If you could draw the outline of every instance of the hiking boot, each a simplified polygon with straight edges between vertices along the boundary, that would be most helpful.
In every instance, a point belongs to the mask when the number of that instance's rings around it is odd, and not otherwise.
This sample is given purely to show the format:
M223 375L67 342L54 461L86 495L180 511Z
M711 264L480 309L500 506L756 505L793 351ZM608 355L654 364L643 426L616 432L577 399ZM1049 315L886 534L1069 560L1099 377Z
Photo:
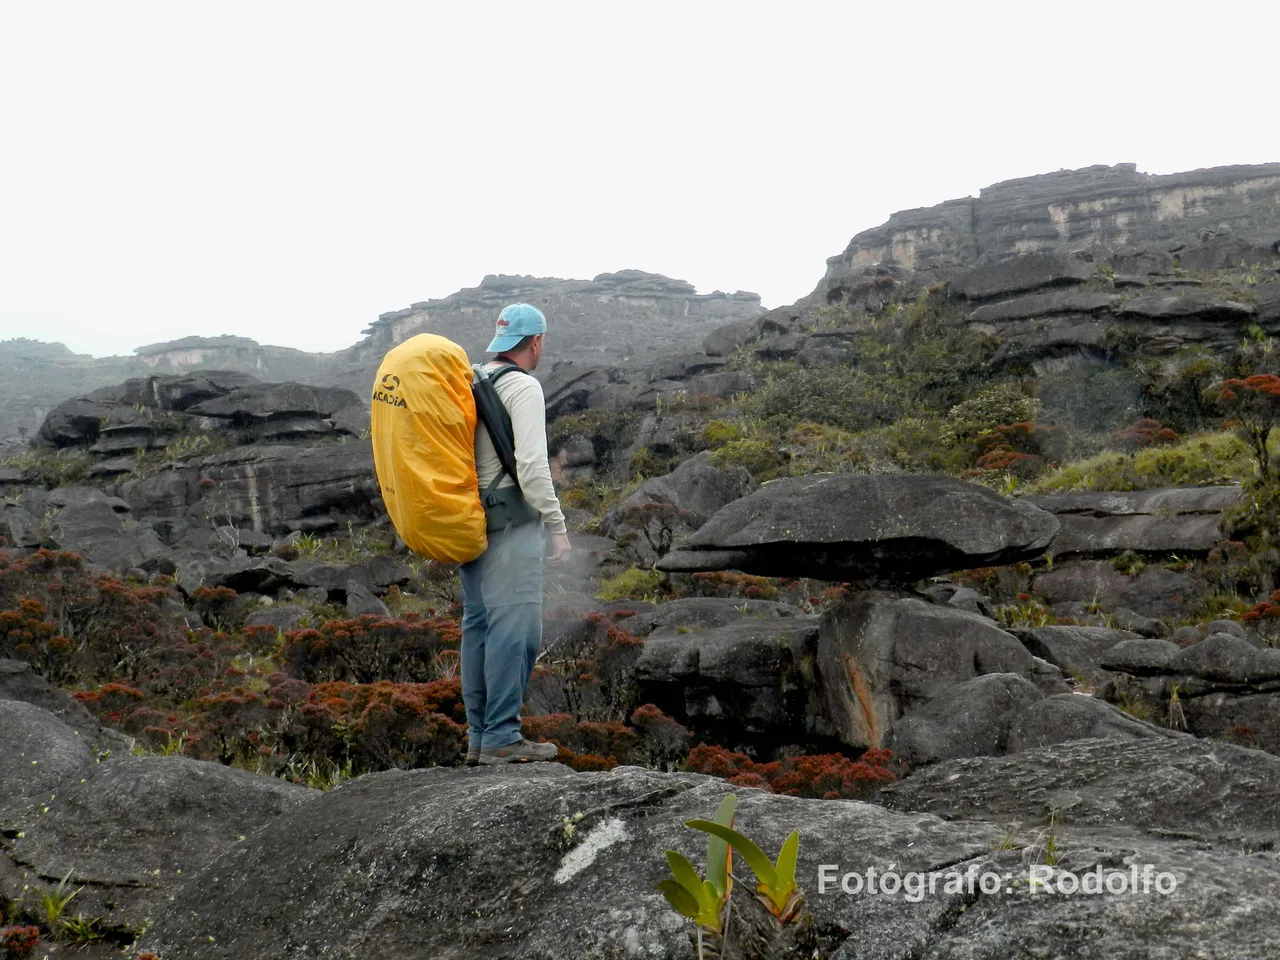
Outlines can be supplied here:
M473 767L479 764L481 749L478 741L469 741L468 749L465 762L466 766Z
M486 747L480 751L479 763L484 765L531 761L548 761L556 759L558 748L554 743L534 742L522 738L511 744L492 748Z

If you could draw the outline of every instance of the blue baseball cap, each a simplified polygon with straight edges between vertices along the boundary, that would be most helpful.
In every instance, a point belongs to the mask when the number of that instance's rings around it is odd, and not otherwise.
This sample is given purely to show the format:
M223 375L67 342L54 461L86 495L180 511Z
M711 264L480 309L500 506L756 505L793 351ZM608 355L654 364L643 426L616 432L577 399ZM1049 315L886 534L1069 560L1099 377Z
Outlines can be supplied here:
M524 303L517 303L506 306L501 312L497 320L495 337L487 348L487 352L500 352L514 348L525 336L545 333L547 326L545 317L542 312L532 305Z

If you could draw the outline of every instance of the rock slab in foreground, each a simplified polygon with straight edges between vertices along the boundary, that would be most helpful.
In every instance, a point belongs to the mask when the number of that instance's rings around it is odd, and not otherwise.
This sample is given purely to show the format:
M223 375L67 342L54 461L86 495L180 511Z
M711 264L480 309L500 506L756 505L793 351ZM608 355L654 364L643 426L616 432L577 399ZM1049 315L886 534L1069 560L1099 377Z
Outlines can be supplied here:
M682 822L708 813L732 787L715 779L620 768L608 773L576 774L548 765L520 768L396 771L363 777L277 819L189 881L157 915L140 947L168 958L291 960L302 957L479 960L693 958L686 922L653 890L667 868L661 851L672 847L703 863L706 843ZM1027 872L1021 861L1030 851L998 850L1005 828L991 823L948 823L933 817L849 801L804 801L739 787L737 825L772 852L794 826L802 834L798 871L817 924L838 960L955 960L979 957L1098 957L1265 956L1280 944L1280 922L1272 906L1280 891L1280 865L1272 858L1147 837L1126 837L1120 844L1098 831L1066 834L1062 869L1128 871L1130 863L1150 863L1181 878L1172 896L1063 896L927 892L917 904L900 895L817 893L818 864L838 864L841 871L930 871L981 865L996 872ZM567 842L562 819L584 814Z
M1078 740L1000 757L959 759L933 765L886 789L885 800L894 809L933 813L951 819L983 818L997 822L1046 822L1052 809L1060 810L1064 825L1105 828L1117 833L1173 836L1240 849L1272 850L1280 837L1280 759L1257 750L1187 736L1171 738ZM1251 954L1220 953L1215 956L1247 956ZM1270 857L1272 868L1280 868L1274 856Z
M774 481L721 509L700 529L659 562L659 568L672 573L727 569L768 576L807 577L854 582L910 582L951 571L1017 562L1041 556L1060 526L1052 515L1028 503L1008 499L978 485L938 476L869 476L822 474Z

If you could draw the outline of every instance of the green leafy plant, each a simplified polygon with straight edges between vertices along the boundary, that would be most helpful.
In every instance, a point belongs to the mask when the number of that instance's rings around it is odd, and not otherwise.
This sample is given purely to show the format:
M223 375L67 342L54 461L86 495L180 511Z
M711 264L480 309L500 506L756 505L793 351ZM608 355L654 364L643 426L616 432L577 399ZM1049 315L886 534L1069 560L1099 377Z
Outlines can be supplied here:
M784 841L776 863L771 861L755 842L727 825L715 821L691 820L685 825L710 834L724 841L741 854L757 878L756 896L759 901L772 915L780 926L793 922L804 905L804 897L795 880L798 853L799 833L794 829Z
M637 567L631 567L612 578L607 579L602 582L598 595L600 599L607 601L626 599L642 599L656 596L660 591L665 579L664 575L653 569L641 569Z
M731 794L723 799L713 820L697 819L686 821L686 826L708 834L708 864L706 880L701 879L687 859L675 851L666 851L672 875L658 887L677 911L695 922L698 930L697 944L699 960L713 960L731 956L751 960L771 960L795 957L817 958L823 956L814 928L813 920L796 880L799 834L794 829L784 841L776 861L771 861L754 841L732 827L737 799ZM733 850L739 851L757 879L754 894L740 911L733 911L732 893L737 880L732 871ZM730 918L741 918L730 926Z
M689 859L677 851L667 850L666 855L672 875L656 887L678 913L694 921L697 927L697 949L699 958L721 957L733 883L732 872L732 853L727 839L713 834L708 841L706 880L700 878ZM737 796L729 794L721 801L713 821L691 821L687 824L708 823L727 829L732 825Z
M55 930L60 924L64 910L73 898L79 893L81 888L73 890L69 889L70 871L52 890L44 890L39 893L37 899L37 904L47 927Z
M100 918L93 917L87 918L80 913L73 919L61 919L61 928L64 935L71 943L79 945L88 944L103 938L103 934L100 928Z
M1058 831L1061 821L1061 810L1055 807L1051 809L1049 823L1045 830L1041 833L1037 847L1042 854L1041 861L1045 866L1056 866L1061 863L1063 853L1058 836Z

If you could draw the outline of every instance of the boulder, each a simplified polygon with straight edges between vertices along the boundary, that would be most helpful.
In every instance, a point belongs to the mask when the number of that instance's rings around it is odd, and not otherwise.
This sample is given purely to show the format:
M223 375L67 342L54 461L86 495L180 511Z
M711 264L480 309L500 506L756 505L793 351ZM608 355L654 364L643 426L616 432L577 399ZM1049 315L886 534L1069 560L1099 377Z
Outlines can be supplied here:
M1280 650L1258 648L1241 638L1227 634L1217 634L1189 647L1179 649L1173 644L1174 653L1166 672L1190 674L1203 679L1227 684L1256 685L1280 679Z
M278 536L299 529L335 529L350 521L364 524L380 515L380 501L369 440L352 440L342 443L313 446L269 444L244 447L203 458L201 464L142 479L131 479L120 485L121 495L137 515L161 518L183 517L197 528L223 524Z
M1092 314L1106 311L1119 299L1116 295L1068 290L1027 296L980 306L969 315L968 320L972 323L998 323L1061 314Z
M1175 643L1161 639L1137 638L1121 641L1104 652L1100 659L1100 666L1106 670L1126 673L1137 676L1147 676L1171 672L1179 656L1181 648Z
M650 633L634 669L642 701L651 702L693 728L697 734L741 746L752 746L767 752L770 745L803 742L820 727L811 694L813 689L812 662L818 631L817 617L761 618L746 616L719 626L666 626Z
M706 337L703 343L704 352L711 356L726 356L763 336L785 336L791 329L799 315L793 305L774 309L754 318L741 320L719 327Z
M801 834L797 875L828 956L932 959L1024 956L1030 947L1047 957L1221 955L1224 943L1238 956L1266 956L1280 934L1272 907L1280 892L1280 868L1267 856L1241 857L1238 850L1199 847L1157 836L1113 838L1103 829L1081 829L1064 836L1064 870L1128 872L1130 864L1151 863L1183 880L1170 896L1049 896L1018 889L999 897L945 891L944 876L920 896L844 894L836 883L819 892L819 864L836 864L836 874L965 870L1026 875L1029 852L1001 849L1005 827L983 822L951 822L857 802L804 800L731 786L711 778L622 767L610 772L573 774L555 764L520 767L399 771L369 775L279 817L174 891L174 901L158 910L138 948L166 957L239 958L248 943L263 960L319 955L336 960L448 957L452 960L568 960L572 958L692 958L691 927L654 889L668 869L660 851L671 848L702 864L707 842L683 823L710 815L726 792L738 794L736 825L772 854L793 827ZM1219 798L1190 771L1173 792ZM1105 776L1095 776L1093 790L1127 799L1126 789ZM1136 806L1164 800L1148 779ZM953 763L1017 763L1023 756ZM735 896L749 894L749 881L737 885ZM952 801L964 797L963 789L947 788Z
M562 361L555 364L542 382L548 423L560 418L586 409L593 393L610 384L611 378L609 370L597 367L586 367L580 364Z
M1133 611L1142 616L1166 620L1176 620L1188 617L1198 610L1209 588L1204 579L1187 573L1169 570L1156 566L1149 566L1125 585L1116 599L1116 605Z
M1061 563L1056 562L1051 570L1037 574L1032 583L1033 592L1050 604L1075 601L1097 604L1105 610L1114 607L1130 580L1104 560L1068 560Z
M1040 556L1058 529L1054 518L1025 502L1009 500L983 487L946 477L821 474L773 481L753 493L727 505L658 564L659 569L677 573L732 568L753 574L863 582L886 581L909 582L950 571L1010 563Z
M270 819L319 795L317 791L213 763L178 757L123 757L98 764L91 776L69 782L38 813L24 818L10 855L15 862L41 878L70 878L71 885L84 887L74 906L111 923L143 928L153 912L185 878L234 847ZM21 896L20 891L0 889L0 895Z
M15 503L0 501L0 537L4 537L3 548L8 550L40 547L43 538L40 521L27 509Z
M1062 523L1050 549L1057 557L1114 553L1129 550L1154 553L1187 552L1205 553L1223 539L1219 527L1222 513L1242 502L1243 492L1241 487L1202 487L1198 488L1172 488L1132 492L1075 493L1026 496L1024 500L1054 514Z
M328 563L314 560L299 560L289 565L290 569L290 585L300 587L318 587L326 590L330 597L340 597L345 598L349 583L353 582L372 592L375 586L372 571L363 564Z
M958 586L953 583L937 583L923 590L922 594L932 602L951 606L989 617L994 613L990 599L972 588Z
M1172 836L1266 851L1280 840L1280 758L1258 751L1187 736L1074 740L1002 756L953 760L930 766L887 788L881 795L889 808L959 819L977 817L1000 824L1015 821L1043 823L1055 808L1068 828L1100 827L1114 834Z
M739 466L720 468L709 463L709 453L704 452L682 462L671 473L646 480L619 506L606 515L603 526L607 535L615 540L626 541L642 562L651 563L667 552L676 538L696 530L721 508L753 491L756 486L747 470Z
M690 397L698 397L729 398L748 391L756 386L757 380L750 372L742 370L725 370L716 372L708 372L695 375L687 381L687 392Z
M1013 718L1008 730L1006 746L1009 754L1074 740L1108 737L1123 739L1170 738L1180 734L1133 717L1096 697L1074 694L1058 694L1038 701L1027 706Z
M1204 632L1205 636L1224 633L1243 639L1249 639L1247 632L1241 624L1233 620L1217 619L1204 624Z
M943 695L955 685L986 674L1015 674L1032 682L1043 694L1069 691L1058 669L1034 657L1018 640L985 617L959 609L876 592L860 593L828 610L821 619L816 665L823 712L834 733L844 744L857 748L886 746L899 717Z
M1116 608L1109 616L1111 624L1116 627L1134 632L1146 637L1166 638L1170 632L1167 624L1163 621L1155 618L1145 617L1125 607L1121 606Z
M1101 662L1107 652L1123 641L1134 639L1137 635L1129 631L1103 627L1063 626L1014 629L1012 632L1032 654L1058 667L1066 677L1075 679L1077 683L1092 687L1101 685L1109 679L1110 673L1101 667Z
M368 435L371 429L370 409L364 404L356 401L356 403L342 407L334 412L328 419L337 433L358 437L363 437Z
M19 819L34 806L51 802L65 785L92 775L96 761L89 740L50 712L32 704L0 698L0 727L5 731L0 740L0 831L14 830ZM13 661L0 661L4 665Z
M0 659L0 701L15 701L39 707L71 727L82 739L91 742L102 733L99 723L86 708L66 692L52 685L26 662L8 659Z
M560 563L546 566L545 573L548 582L579 585L589 582L598 582L602 566L617 560L617 543L611 538L586 534L573 534L570 539L571 551L568 557Z
M94 478L117 477L128 475L135 471L136 461L131 457L120 457L100 461L89 468L89 476Z
M202 402L225 396L235 391L256 385L260 382L254 377L238 371L200 371L175 376L150 378L150 390L158 401L160 408L168 410L185 411Z
M1256 312L1256 307L1250 304L1226 300L1198 290L1189 290L1175 294L1159 291L1143 295L1124 303L1116 310L1120 316L1145 320L1173 320L1191 318L1207 321L1242 323L1252 321Z
M253 610L246 616L244 626L249 627L269 626L283 632L293 631L311 624L315 616L307 607L295 603L279 602Z
M171 552L152 529L129 519L116 509L116 504L95 490L96 497L71 503L56 511L50 525L49 545L59 549L78 553L94 564L118 571L136 567L152 572L172 573L175 568Z
M385 603L376 597L370 589L353 580L348 580L345 585L346 600L345 604L348 615L353 618L368 615L376 616L382 618L390 618L390 612Z
M1016 674L994 673L976 677L947 688L918 709L904 715L894 723L889 745L895 756L914 766L960 757L999 755L1007 750L1010 725L1024 709L1045 696L1030 681Z
M295 568L289 563L273 556L240 557L229 561L215 561L207 565L200 559L184 560L178 564L178 585L189 594L198 586L230 588L238 593L254 593L270 595L285 587L300 586Z
M1096 265L1074 254L1066 253L1030 253L977 267L953 282L952 289L958 296L971 300L991 299L1050 287L1072 285L1084 282L1096 274Z
M188 413L199 416L226 419L237 425L247 425L254 421L308 417L314 419L331 417L336 411L353 406L360 406L360 400L352 391L342 388L318 387L297 383L259 383L241 387L226 395L198 402L187 408Z
M649 381L675 380L679 381L688 380L696 375L723 370L728 362L721 356L716 356L703 353L686 353L661 359L650 365L646 372Z
M1181 706L1187 730L1197 736L1213 739L1221 739L1275 754L1280 754L1280 693L1238 693L1216 690L1203 695L1182 699Z
M99 440L89 449L90 453L102 456L110 456L114 454L133 454L140 449L145 450L166 446L166 441L161 424L150 422L116 424L102 427L98 434ZM132 459L132 455L121 459Z
M114 403L82 398L69 400L59 405L45 417L36 435L37 444L47 447L89 446L96 441L102 427L112 421L133 415L132 407Z

